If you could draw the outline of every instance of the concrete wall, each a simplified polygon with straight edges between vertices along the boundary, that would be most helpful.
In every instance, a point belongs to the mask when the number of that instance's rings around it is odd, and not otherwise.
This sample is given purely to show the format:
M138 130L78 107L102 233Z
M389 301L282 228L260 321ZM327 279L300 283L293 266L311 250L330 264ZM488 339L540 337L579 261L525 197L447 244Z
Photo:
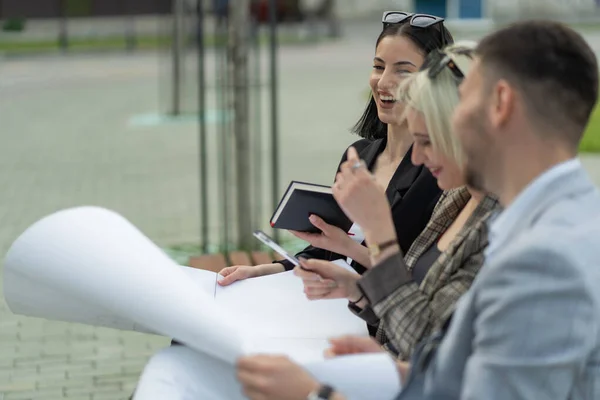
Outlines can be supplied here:
M348 19L361 17L363 16L382 15L384 11L393 10L411 11L413 8L413 0L336 0L336 11L338 16L343 19Z

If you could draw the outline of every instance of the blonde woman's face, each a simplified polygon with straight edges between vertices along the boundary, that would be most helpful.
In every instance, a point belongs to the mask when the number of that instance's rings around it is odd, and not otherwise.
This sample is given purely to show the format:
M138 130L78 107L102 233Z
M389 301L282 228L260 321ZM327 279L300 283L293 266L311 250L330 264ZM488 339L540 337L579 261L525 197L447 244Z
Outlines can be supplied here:
M418 71L424 60L424 58L417 47L408 39L401 36L388 36L383 38L377 46L374 60L373 69L370 78L370 86L377 106L379 119L384 123L389 124L396 123L399 114L398 107L402 107L401 103L397 101L396 96L397 89L401 81L409 74Z
M426 123L423 114L409 107L406 114L407 122L409 131L413 137L414 141L411 161L415 165L424 165L432 174L437 179L438 185L442 190L448 190L460 187L465 185L465 183L462 169L454 160L432 145Z

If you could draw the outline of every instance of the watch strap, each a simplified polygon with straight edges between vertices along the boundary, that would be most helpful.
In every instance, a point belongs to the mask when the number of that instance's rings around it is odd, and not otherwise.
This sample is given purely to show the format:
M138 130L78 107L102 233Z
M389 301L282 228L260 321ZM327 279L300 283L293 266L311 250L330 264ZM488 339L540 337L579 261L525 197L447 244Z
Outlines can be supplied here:
M307 400L330 400L332 397L334 393L334 389L329 385L325 384L323 384L319 389L313 392L308 396Z
M371 256L376 256L380 254L381 252L390 247L398 244L398 243L397 239L391 239L393 240L386 241L380 244L376 244L368 245L369 252Z

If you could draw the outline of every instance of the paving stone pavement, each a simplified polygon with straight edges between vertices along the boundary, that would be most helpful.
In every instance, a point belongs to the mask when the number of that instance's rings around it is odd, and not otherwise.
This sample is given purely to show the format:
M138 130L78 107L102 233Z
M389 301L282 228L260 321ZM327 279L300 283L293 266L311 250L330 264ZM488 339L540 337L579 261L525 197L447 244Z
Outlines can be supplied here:
M160 106L165 88L164 54L138 53L133 55L111 54L82 56L25 58L0 60L0 185L3 189L0 211L0 253L4 254L15 237L37 219L61 208L84 204L102 205L122 213L159 245L198 242L197 129L193 122L144 127L129 125L132 116L155 112ZM0 301L0 400L54 399L119 400L129 396L148 357L169 342L167 338L14 316ZM281 186L294 179L329 183L343 148L355 138L346 132L362 111L377 25L346 30L348 35L341 41L310 46L283 48L280 56L281 78ZM586 156L583 161L600 183L600 159ZM211 194L217 191L219 183L215 173L215 162L211 154ZM209 145L216 142L215 126L210 127ZM213 221L210 233L218 232L220 225ZM600 44L599 36L590 35L595 47Z

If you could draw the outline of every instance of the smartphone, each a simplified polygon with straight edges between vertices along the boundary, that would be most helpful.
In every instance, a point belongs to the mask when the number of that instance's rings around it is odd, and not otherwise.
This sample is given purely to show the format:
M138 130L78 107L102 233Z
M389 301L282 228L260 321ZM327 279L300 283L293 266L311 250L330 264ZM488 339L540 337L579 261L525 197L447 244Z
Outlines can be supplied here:
M253 231L253 236L255 237L263 243L268 246L286 259L296 266L299 266L300 264L299 260L296 257L292 256L288 253L270 237L266 234L259 230Z

